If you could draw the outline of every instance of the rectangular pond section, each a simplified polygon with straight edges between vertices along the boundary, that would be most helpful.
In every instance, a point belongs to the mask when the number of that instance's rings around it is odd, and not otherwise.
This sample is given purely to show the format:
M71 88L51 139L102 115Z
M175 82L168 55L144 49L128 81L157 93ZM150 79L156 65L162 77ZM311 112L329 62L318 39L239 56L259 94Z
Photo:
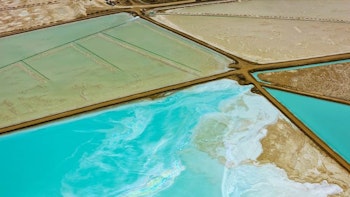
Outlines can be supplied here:
M328 6L321 6L330 4L323 0L316 3L308 1L285 1L281 2L261 1L232 1L217 3L219 2L193 5L173 7L158 8L154 10L151 16L155 20L168 26L197 38L225 51L236 56L255 63L262 64L281 62L346 53L350 53L350 38L343 32L348 32L349 14L350 10L347 1L340 1Z
M178 84L228 71L228 66L233 60L144 20L126 13L120 13L112 15L90 19L0 38L0 107L1 111L0 118L0 128L76 109L103 102Z
M349 119L350 115L350 106L348 105L301 95L279 90L268 88L266 88L267 91L289 110L308 127L322 140L349 163L350 163L350 145L349 141L350 137L350 123Z

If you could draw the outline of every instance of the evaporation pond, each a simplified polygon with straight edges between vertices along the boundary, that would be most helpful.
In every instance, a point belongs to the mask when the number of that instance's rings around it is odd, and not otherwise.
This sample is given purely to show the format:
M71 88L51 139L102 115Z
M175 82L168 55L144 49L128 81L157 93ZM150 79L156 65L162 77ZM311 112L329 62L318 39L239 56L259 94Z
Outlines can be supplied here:
M300 182L289 179L286 172L272 163L259 163L257 159L263 150L260 140L266 136L266 125L273 124L282 114L262 96L251 93L252 86L241 86L235 81L223 79L179 91L155 100L144 100L65 120L1 136L0 141L0 196L142 196L206 196L210 197L223 196L275 196L282 191L290 196L325 196L343 191L339 186L318 181L311 183L299 177Z
M344 104L328 101L306 96L291 93L274 89L266 88L271 95L273 96L286 107L318 136L336 152L341 156L350 164L350 144L348 140L350 139L350 124L349 120L350 112L350 106Z
M53 115L129 96L175 85L229 71L228 65L233 61L227 57L147 21L139 17L135 17L128 13L120 13L84 20L0 38L0 128L23 123Z
M6 135L0 137L0 175L0 196L96 196L137 196L158 194L162 196L168 196L168 191L174 196L183 196L190 191L196 191L197 196L214 196L220 193L223 169L219 163L197 150L191 142L193 134L193 129L202 115L218 111L218 104L223 100L239 94L243 91L249 91L250 87L229 89L231 82L227 84L222 83L220 89L214 89L213 85L201 86L176 93L164 98L152 101L144 101L86 115Z

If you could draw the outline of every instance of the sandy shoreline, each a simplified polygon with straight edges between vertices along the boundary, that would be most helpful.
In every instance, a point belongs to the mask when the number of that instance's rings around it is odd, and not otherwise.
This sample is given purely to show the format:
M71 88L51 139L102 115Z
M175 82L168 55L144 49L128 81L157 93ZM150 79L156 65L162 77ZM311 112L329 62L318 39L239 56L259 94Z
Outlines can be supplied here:
M314 93L319 95L331 97L340 99L350 101L350 63L339 63L330 65L313 67L309 68L304 68L284 71L266 72L258 74L258 77L262 80L267 82L273 85L291 89L297 91L307 92Z
M247 182L256 183L251 185L253 188L257 187L264 190L254 181L264 179L263 177L258 178L252 172L263 174L267 172L273 173L264 180L271 184L271 191L275 191L276 188L282 188L288 185L293 188L294 186L299 189L307 185L311 186L304 192L310 192L316 188L326 186L330 188L338 187L342 188L343 192L333 192L339 194L334 196L348 196L350 193L349 183L350 177L349 173L323 150L319 148L316 144L293 124L273 106L260 95L252 94L249 88L249 92L240 93L240 94L222 102L219 107L219 112L204 115L196 126L193 142L199 150L204 152L225 166L229 177L227 181L237 180L229 174L236 173L241 170L247 170L246 178L241 177L243 182ZM247 86L242 86L239 88L247 88ZM279 179L286 176L286 178Z
M303 133L286 119L279 119L276 123L268 126L267 127L268 132L266 137L261 140L264 150L257 160L262 163L274 163L279 167L283 169L287 172L289 178L299 182L311 182L315 183L325 180L329 183L337 184L345 191L337 196L350 196L350 188L348 184L350 181L350 176L347 171L331 158Z

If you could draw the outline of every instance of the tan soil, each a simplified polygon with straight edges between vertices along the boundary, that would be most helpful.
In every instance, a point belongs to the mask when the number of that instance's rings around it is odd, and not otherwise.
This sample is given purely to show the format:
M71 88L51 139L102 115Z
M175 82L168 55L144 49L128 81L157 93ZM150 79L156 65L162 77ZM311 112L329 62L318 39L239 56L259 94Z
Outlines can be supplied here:
M279 119L278 122L267 127L268 131L267 136L261 140L263 147L263 152L258 159L261 163L274 163L279 167L286 171L290 179L300 182L320 182L323 180L327 180L327 182L339 185L345 191L341 194L335 196L350 196L350 189L349 185L350 181L350 177L349 173L331 158L312 141L308 138L297 128L288 121L284 119Z
M350 38L347 36L350 31L350 25L343 23L337 23L313 21L283 20L231 17L174 15L155 15L153 19L177 30L188 34L226 52L249 61L263 64L290 61L346 53L350 52Z
M168 13L181 14L204 14L213 15L218 14L237 15L255 17L264 16L290 18L296 18L316 20L319 19L332 20L338 22L350 22L350 8L348 0L319 0L315 1L305 0L256 0L238 0L235 2L219 3L196 6L191 6L167 11Z
M104 0L85 0L75 1L65 0L61 1L49 0L41 0L37 1L29 0L18 1L4 0L0 0L0 34L2 33L38 27L45 25L55 24L53 23L68 21L81 17L86 16L87 14L102 10L110 9L113 7L106 4Z
M284 87L299 91L312 93L321 95L345 100L350 101L350 63L343 63L341 64L335 64L326 66L322 66L309 68L284 71L261 73L257 76L262 80L270 83L273 85Z
M261 64L289 61L346 53L350 52L350 40L348 36L350 19L349 14L350 8L347 1L343 0L336 0L331 2L327 0L321 0L316 2L305 0L295 1L277 0L266 0L262 1L252 0L243 0L240 2L232 2L179 7L174 9L164 8L164 10L158 10L152 18L157 21L175 29L183 32L234 55L247 60Z

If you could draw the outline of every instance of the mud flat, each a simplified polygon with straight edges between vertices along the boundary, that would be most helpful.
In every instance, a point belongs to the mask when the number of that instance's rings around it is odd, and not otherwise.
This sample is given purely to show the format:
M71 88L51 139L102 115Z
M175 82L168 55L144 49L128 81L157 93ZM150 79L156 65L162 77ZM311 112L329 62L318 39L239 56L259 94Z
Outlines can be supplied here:
M300 19L286 20L281 20L278 18L267 18L236 16L234 11L232 11L233 16L225 15L228 11L230 7L240 3L234 2L229 3L205 5L205 9L201 6L196 6L179 8L172 10L161 11L152 18L155 20L206 42L227 52L247 60L261 64L288 61L350 52L350 38L347 36L350 32L350 28L348 24L329 21L305 20ZM267 6L270 1L263 1ZM251 14L255 12L242 13L238 14ZM293 12L291 8L288 13ZM281 15L288 18L287 15ZM227 9L223 6L227 5Z
M350 102L350 63L347 62L329 65L319 66L307 68L301 68L297 69L266 72L258 74L258 77L262 80L274 85L287 88L298 91L313 93L320 95L336 98L342 99Z

